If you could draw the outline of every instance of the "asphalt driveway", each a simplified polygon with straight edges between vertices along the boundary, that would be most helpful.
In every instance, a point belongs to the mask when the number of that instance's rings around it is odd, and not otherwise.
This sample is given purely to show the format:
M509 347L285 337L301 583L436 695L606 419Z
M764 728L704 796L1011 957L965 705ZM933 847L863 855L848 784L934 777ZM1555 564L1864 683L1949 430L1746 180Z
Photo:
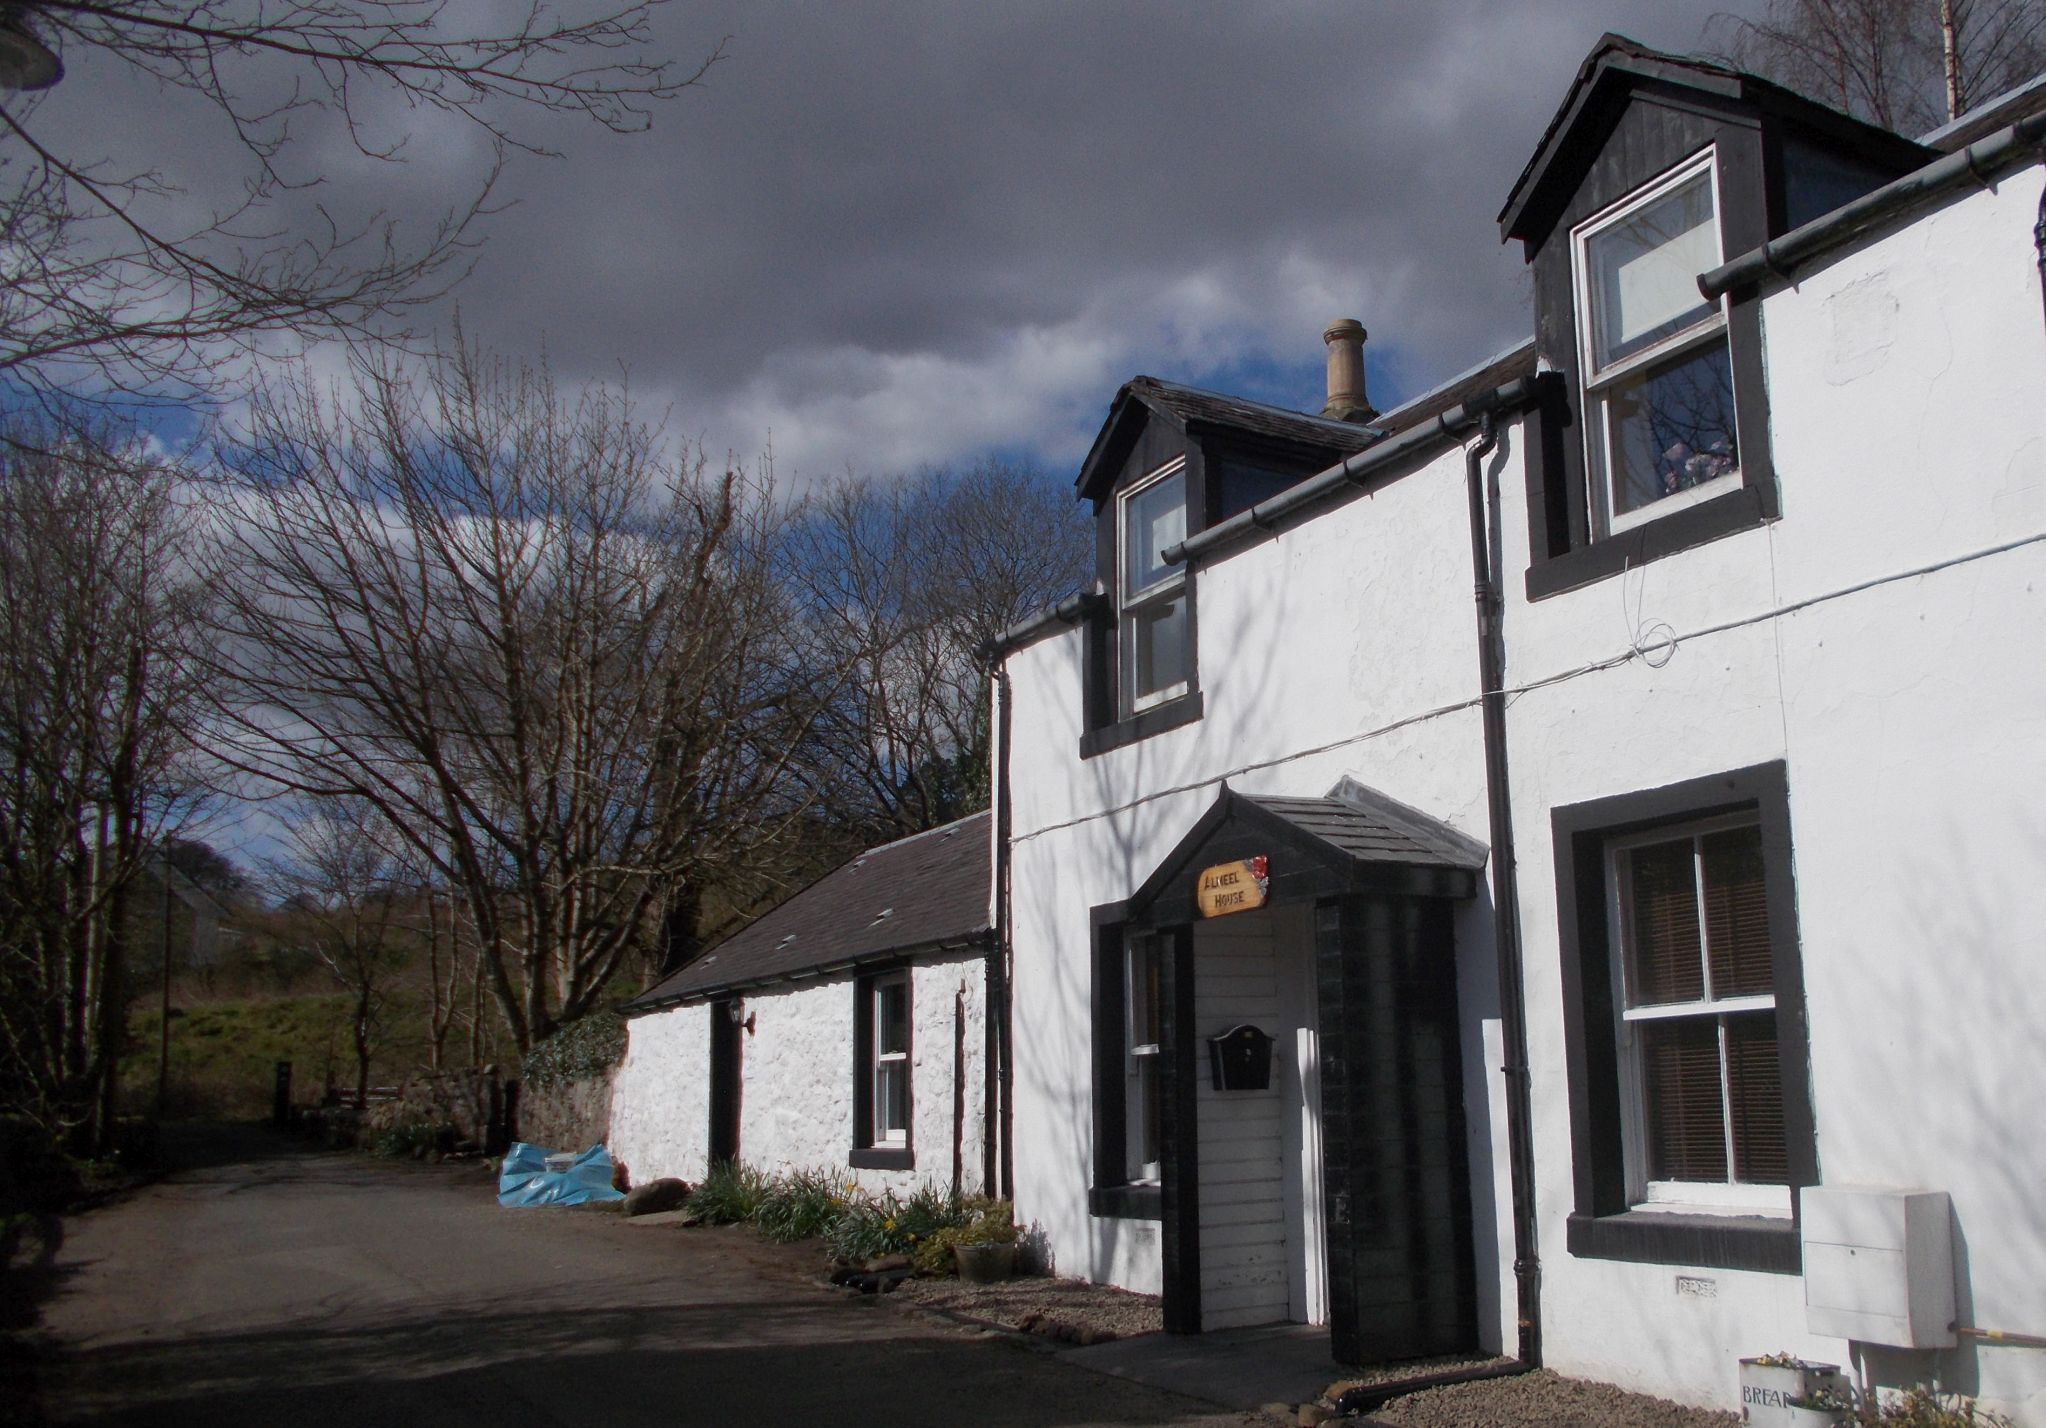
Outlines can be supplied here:
M810 1257L763 1245L745 1231L642 1227L611 1213L560 1209L500 1210L483 1169L395 1164L303 1148L259 1130L187 1139L183 1170L136 1197L71 1221L43 1318L56 1346L42 1378L51 1423L312 1428L416 1423L437 1428L780 1423L945 1425L1178 1424L1216 1428L1248 1421L1171 1393L1098 1374L1053 1353L820 1286Z

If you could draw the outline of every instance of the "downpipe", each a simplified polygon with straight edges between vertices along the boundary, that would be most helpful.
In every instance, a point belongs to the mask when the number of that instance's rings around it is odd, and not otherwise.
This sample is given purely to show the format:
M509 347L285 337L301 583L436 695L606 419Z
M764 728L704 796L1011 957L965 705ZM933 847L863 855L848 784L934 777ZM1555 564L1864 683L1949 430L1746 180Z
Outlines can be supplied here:
M1474 579L1501 1021L1514 1241L1518 1342L1517 1361L1499 1372L1526 1372L1541 1365L1540 1276L1535 1220L1530 1078L1528 1067L1523 963L1517 890L1517 871L1508 770L1504 666L1503 603L1490 528L1483 462L1499 445L1495 411L1488 409L1479 415L1478 439L1465 448L1466 483Z
M2042 189L2033 234L2035 249L2035 263L2041 279L2042 305L2046 305L2046 189Z
M989 1102L983 1116L995 1154L983 1162L992 1193L1013 1203L1013 1022L1011 1012L1012 935L1011 924L1011 823L1010 748L1012 732L1011 691L1007 665L997 662L992 672L995 754L993 799L994 877L991 938L988 957L987 1063Z

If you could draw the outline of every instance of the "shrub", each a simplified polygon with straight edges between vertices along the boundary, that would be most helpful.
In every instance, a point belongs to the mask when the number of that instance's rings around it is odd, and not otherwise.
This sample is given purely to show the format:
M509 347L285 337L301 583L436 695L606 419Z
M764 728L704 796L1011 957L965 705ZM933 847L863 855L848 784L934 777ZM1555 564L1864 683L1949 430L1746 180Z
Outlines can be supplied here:
M906 1243L904 1248L911 1249L942 1231L962 1228L971 1218L963 1200L955 1195L940 1191L933 1185L927 1182L920 1186L905 1200L891 1201L894 1217Z
M406 1119L397 1121L376 1133L370 1141L370 1148L374 1154L389 1158L420 1158L437 1151L444 1151L453 1145L454 1127L424 1119Z
M1858 1419L1859 1423L1887 1428L2011 1428L2011 1420L1993 1411L1978 1408L1973 1400L1957 1395L1939 1394L1921 1385L1879 1403L1865 1402Z
M523 1060L522 1077L527 1085L538 1090L603 1076L622 1059L626 1044L624 1020L615 1012L607 1009L592 1012L562 1027L532 1047Z
M956 1265L951 1251L955 1245L1014 1244L1019 1236L1009 1204L1006 1200L983 1197L970 1197L957 1203L958 1213L957 1221L934 1231L915 1245L911 1256L918 1274L935 1276L953 1273Z
M849 1201L831 1223L825 1233L827 1253L835 1260L855 1264L887 1254L906 1252L912 1248L895 1215L899 1206L891 1195L882 1201L863 1196Z
M942 1276L955 1272L955 1261L952 1252L961 1231L956 1228L946 1228L938 1231L916 1245L911 1257L913 1267L918 1275L930 1277Z
M974 1197L965 1202L969 1219L958 1232L957 1242L968 1245L989 1244L1015 1244L1018 1238L1018 1230L1013 1218L1012 1208L1007 1200L987 1197Z
M1016 1234L1008 1202L977 1197L961 1199L926 1183L904 1199L891 1194L880 1198L862 1197L849 1201L826 1233L827 1249L834 1259L852 1264L891 1254L907 1254L918 1273L932 1276L951 1272L953 1245L1014 1242Z
M854 1188L842 1177L826 1171L805 1169L774 1179L766 1188L753 1219L764 1237L783 1244L822 1235L850 1202Z
M688 1199L687 1209L709 1224L727 1224L751 1221L758 1215L769 1190L769 1179L760 1171L741 1162L728 1161L714 1164Z

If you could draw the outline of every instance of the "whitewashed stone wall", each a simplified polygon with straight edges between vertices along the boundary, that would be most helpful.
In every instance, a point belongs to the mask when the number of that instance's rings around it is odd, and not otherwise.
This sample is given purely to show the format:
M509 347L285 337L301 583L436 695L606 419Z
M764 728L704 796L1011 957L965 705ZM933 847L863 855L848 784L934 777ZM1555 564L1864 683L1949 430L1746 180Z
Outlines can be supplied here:
M1565 1238L1574 1198L1550 809L1775 760L1786 762L1821 1179L1942 1189L1953 1195L1960 1319L1977 1327L2046 1334L2046 1142L2036 1132L2046 1073L2035 1046L2046 1019L2046 814L2046 332L2032 238L2042 172L2031 166L1881 231L1764 299L1762 310L1781 520L1536 603L1524 600L1527 519L1518 424L1494 461L1506 550L1511 753L1526 959L1545 1354L1554 1367L1721 1408L1734 1405L1737 1357L1781 1349L1845 1363L1849 1345L1805 1331L1801 1277L1573 1258ZM1018 1213L1044 1227L1062 1271L1154 1291L1161 1280L1155 1224L1092 1218L1088 908L1126 897L1212 802L1222 776L1243 791L1322 794L1344 773L1486 838L1461 461L1452 448L1399 482L1199 570L1199 666L1207 713L1199 723L1081 762L1080 637L1061 633L1012 654ZM1483 901L1460 910L1457 933L1484 1343L1511 1348L1510 1221L1490 911ZM1968 1344L1937 1357L1877 1359L1894 1377L1917 1372L2046 1428L2046 1352ZM1711 1280L1710 1295L1677 1294L1677 1273Z
M2046 543L2046 331L2032 239L2042 172L2031 166L1801 273L1797 285L1765 297L1762 310L1781 520L1548 600L1508 608L1512 684L1532 684L1642 646L1656 656L1529 691L1512 703L1510 733L1526 945L1547 1357L1555 1367L1723 1408L1735 1402L1736 1357L1781 1349L1844 1364L1849 1345L1806 1332L1800 1276L1703 1269L1714 1297L1676 1294L1677 1267L1578 1259L1567 1253L1565 1220L1572 1198L1550 808L1781 759L1787 767L1820 1179L1945 1190L1953 1196L1961 1319L1974 1325L2046 1334L2046 1146L2035 1130L2046 1095L2046 1061L2033 1050L2046 1019L2046 875ZM2046 1352L1965 1345L1941 1354L1878 1356L1879 1369L1943 1380L2035 1425L2046 1424ZM1509 484L1505 530L1526 531L1519 484Z
M869 1191L907 1191L926 1181L949 1189L953 1166L955 1035L964 1028L965 1112L960 1134L963 1191L985 1189L985 960L978 953L917 962L911 970L912 1171L848 1170L853 1131L854 1077L853 1049L854 979L849 976L745 996L743 1012L754 1024L743 1040L740 1159L770 1172L811 1167L845 1173ZM613 1107L613 1145L640 1179L659 1173L699 1179L707 1162L709 1037L707 1007L691 1006L653 1013L628 1022L628 1046Z
M702 1177L708 1160L709 1007L685 1005L627 1020L627 1049L615 1074L610 1119L610 1151L627 1165L634 1184L662 1177L680 1177L693 1183Z

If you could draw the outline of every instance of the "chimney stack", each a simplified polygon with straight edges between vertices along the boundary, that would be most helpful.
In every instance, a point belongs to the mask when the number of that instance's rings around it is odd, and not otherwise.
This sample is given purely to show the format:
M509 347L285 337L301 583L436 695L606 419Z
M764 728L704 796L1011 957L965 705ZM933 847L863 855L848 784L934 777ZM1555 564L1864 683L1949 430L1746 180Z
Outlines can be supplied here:
M1327 399L1321 413L1322 417L1354 423L1369 422L1378 415L1366 397L1363 350L1367 332L1357 319L1343 318L1332 322L1322 334L1327 348Z

